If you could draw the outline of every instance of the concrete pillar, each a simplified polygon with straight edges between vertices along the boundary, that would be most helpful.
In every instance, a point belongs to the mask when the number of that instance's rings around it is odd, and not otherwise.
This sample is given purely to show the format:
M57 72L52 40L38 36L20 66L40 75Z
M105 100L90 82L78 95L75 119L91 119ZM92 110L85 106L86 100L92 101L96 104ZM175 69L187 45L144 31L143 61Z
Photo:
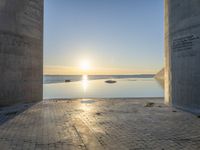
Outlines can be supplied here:
M200 0L165 0L165 102L170 103L174 106L195 113L200 114Z
M9 105L21 102L28 102L41 101L43 92L42 88L43 76L43 0L0 0L0 106L5 105Z
M165 35L164 39L165 43L165 50L164 65L165 65L164 68L164 77L165 81L164 86L164 91L165 103L167 104L171 104L171 99L172 101L171 94L171 80L170 59L171 58L170 55L171 51L170 51L171 49L169 47L170 43L169 45L169 0L164 0L164 7L165 5L164 11L165 9L164 18L165 22L164 29Z

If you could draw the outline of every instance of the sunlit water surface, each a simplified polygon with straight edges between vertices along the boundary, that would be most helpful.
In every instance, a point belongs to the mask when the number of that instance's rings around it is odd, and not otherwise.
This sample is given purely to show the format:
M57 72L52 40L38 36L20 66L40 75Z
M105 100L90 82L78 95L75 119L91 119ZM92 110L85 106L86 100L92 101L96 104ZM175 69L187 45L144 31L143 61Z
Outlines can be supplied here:
M44 99L63 98L123 98L142 97L163 97L163 89L161 85L153 78L132 78L114 79L118 82L117 83L111 84L105 83L106 79L92 80L88 80L87 75L83 76L81 81L72 82L66 83L60 83L44 84L43 87L43 91L44 91L43 95Z

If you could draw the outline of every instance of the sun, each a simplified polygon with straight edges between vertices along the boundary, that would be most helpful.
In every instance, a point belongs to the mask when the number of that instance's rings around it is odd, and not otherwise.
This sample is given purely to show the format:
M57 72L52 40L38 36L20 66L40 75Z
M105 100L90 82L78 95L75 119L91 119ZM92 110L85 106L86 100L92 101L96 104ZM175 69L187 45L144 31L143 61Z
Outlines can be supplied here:
M91 66L90 68L90 62L87 60L83 60L80 62L80 66L81 70L88 71L86 70L90 70Z

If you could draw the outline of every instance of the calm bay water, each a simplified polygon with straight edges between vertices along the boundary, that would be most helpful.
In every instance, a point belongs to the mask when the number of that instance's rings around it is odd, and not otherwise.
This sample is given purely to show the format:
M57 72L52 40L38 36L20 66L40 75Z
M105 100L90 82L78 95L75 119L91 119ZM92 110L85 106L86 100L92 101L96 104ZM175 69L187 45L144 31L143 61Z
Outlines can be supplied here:
M121 98L144 97L163 97L163 89L161 85L153 78L150 76L113 76L101 76L91 78L86 75L82 76L71 76L67 78L75 82L71 82L65 83L64 80L66 78L58 76L50 77L51 76L45 77L44 76L43 95L44 99L63 98ZM113 79L118 82L113 84L109 84L104 82L108 79Z

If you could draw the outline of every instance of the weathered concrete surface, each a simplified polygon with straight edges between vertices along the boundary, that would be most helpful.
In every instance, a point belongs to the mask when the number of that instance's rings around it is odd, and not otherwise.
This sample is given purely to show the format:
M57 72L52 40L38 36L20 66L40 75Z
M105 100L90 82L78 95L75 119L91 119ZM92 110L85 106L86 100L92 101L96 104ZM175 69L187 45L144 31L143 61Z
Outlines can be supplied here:
M163 99L146 99L101 99L66 100L68 101L60 100L58 101L54 100L44 101L36 104L31 107L24 106L28 108L24 112L17 114L11 112L12 109L2 108L0 115L0 148L4 150L10 149L23 150L52 150L56 149L60 150L77 149L106 150L104 149L115 150L196 150L200 150L200 118L189 113L178 110L163 104ZM16 109L21 107L15 107L14 112L16 112ZM147 102L153 102L151 105Z
M38 101L42 100L42 91L43 57L43 0L0 0L0 81L1 79L0 88L0 105L8 105L20 102L27 102Z
M165 84L165 102L170 103L175 106L192 112L200 114L200 53L200 0L165 0L165 71L166 69L165 76L166 81Z

